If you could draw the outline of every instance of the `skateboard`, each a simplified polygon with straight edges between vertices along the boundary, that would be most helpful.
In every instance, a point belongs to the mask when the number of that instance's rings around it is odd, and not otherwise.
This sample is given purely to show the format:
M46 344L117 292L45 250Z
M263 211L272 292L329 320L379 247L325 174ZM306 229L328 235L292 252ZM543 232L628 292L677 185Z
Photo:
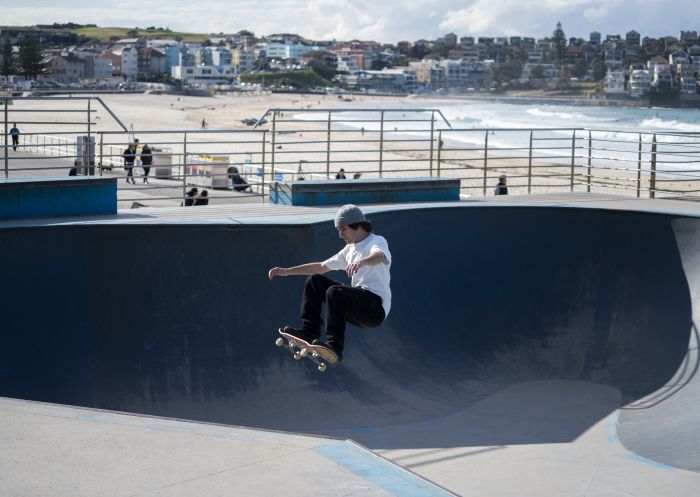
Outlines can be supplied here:
M311 344L299 338L284 332L280 328L279 333L281 336L274 342L277 346L285 348L292 353L295 360L300 360L305 357L315 363L319 371L323 372L327 369L327 365L336 363L338 359L337 355L332 351L325 347Z

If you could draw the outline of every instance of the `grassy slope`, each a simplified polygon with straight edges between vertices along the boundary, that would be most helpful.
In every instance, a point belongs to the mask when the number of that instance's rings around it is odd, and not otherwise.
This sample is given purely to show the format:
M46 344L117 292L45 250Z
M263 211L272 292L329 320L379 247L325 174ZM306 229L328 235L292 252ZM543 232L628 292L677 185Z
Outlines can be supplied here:
M130 38L127 33L133 30L133 28L107 27L98 27L96 28L83 28L70 30L78 35L105 42L109 42L111 37L126 38ZM206 34L175 32L168 32L160 30L154 30L138 29L138 37L147 38L173 39L176 37L181 37L183 42L202 42L210 37Z
M291 86L304 88L315 87L324 87L335 86L335 84L322 77L310 70L302 71L286 71L258 73L250 73L242 74L240 78L241 82L252 83L263 83L263 73L265 85L270 85Z

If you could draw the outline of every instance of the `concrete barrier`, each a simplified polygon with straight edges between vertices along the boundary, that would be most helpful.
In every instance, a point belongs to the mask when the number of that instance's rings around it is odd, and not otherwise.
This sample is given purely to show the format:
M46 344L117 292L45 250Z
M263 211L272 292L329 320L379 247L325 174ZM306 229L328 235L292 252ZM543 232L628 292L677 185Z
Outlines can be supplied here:
M0 220L74 216L117 214L117 187L116 178L86 177L65 177L57 178L29 179L25 178L0 180Z
M428 178L393 178L389 179L330 180L322 181L298 181L286 182L274 181L269 184L269 198L271 203L298 206L379 203L417 202L426 201L459 201L460 179Z

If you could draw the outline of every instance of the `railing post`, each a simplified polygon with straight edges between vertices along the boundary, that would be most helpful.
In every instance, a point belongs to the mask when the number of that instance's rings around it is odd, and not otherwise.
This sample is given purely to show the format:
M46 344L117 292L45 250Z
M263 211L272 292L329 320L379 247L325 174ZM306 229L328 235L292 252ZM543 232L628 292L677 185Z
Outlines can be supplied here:
M431 126L430 143L429 166L429 174L432 178L433 172L433 165L434 143L434 132L435 114L434 110L431 114Z
M272 181L274 181L275 175L275 148L276 126L276 119L277 111L273 110L272 120L271 141L271 175Z
M441 162L442 142L441 131L442 130L438 131L438 140L437 161L437 176L440 177L441 175Z
M639 198L641 194L641 182L642 160L642 135L643 134L639 133L638 148L638 160L637 183L637 197Z
M589 129L588 136L588 151L587 174L587 192L589 193L591 192L592 174L592 134Z
M186 167L187 163L187 132L184 132L183 143L183 158L181 168L182 166L182 189L183 207L184 205L184 201L186 197L186 191L187 183L186 179L187 173Z
M5 178L8 178L9 174L9 162L8 139L8 99L6 98L2 100L4 100L4 137L3 141L4 145L4 151L5 173Z
M380 136L379 159L379 174L380 178L383 177L383 154L384 132L384 117L385 111L381 111L380 118Z
M331 140L331 125L332 111L329 111L328 114L327 133L326 162L326 166L327 179L330 179L330 162Z
M573 130L572 138L571 153L571 161L570 184L570 191L573 192L574 190L574 185L575 163L575 157L576 135L576 130Z
M652 139L651 158L651 168L649 186L649 198L655 198L655 192L656 170L657 148L657 143L656 134L654 134Z
M483 195L486 196L487 184L487 177L488 155L488 136L489 132L487 129L485 132L484 154L483 163Z
M93 147L91 145L91 100L92 99L88 98L87 103L87 141L86 145L87 151L86 158L87 164L82 165L84 166L85 175L90 175L91 167L91 160Z
M103 174L103 142L104 134L100 132L99 136L100 136L99 154L99 158L98 165L99 163L100 176L104 175Z
M530 130L529 143L528 169L528 194L532 193L531 192L532 180L532 170L533 148L533 130Z
M264 203L265 197L265 177L266 155L266 135L267 131L262 131L262 149L261 172L261 186L262 200ZM270 181L274 181L274 177L272 177Z

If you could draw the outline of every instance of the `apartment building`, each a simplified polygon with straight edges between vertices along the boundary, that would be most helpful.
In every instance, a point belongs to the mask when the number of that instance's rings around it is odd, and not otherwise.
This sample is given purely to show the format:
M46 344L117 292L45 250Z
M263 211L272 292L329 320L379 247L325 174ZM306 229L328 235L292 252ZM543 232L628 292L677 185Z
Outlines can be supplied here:
M652 77L650 71L646 69L635 69L631 71L628 84L630 97L638 98L650 93Z
M46 65L45 73L49 78L66 83L77 82L85 77L84 71L85 65L83 60L73 55L60 55L49 58Z
M236 76L236 72L234 66L230 65L226 66L172 66L171 73L172 79L180 80L188 84L227 84L232 82Z
M396 68L394 69L384 69L380 71L368 71L364 70L345 76L344 79L348 86L355 89L360 89L381 92L414 92L418 86L416 72L409 68Z
M622 96L627 94L626 84L626 76L625 71L608 71L606 78L606 82L605 91L606 95L613 96Z

